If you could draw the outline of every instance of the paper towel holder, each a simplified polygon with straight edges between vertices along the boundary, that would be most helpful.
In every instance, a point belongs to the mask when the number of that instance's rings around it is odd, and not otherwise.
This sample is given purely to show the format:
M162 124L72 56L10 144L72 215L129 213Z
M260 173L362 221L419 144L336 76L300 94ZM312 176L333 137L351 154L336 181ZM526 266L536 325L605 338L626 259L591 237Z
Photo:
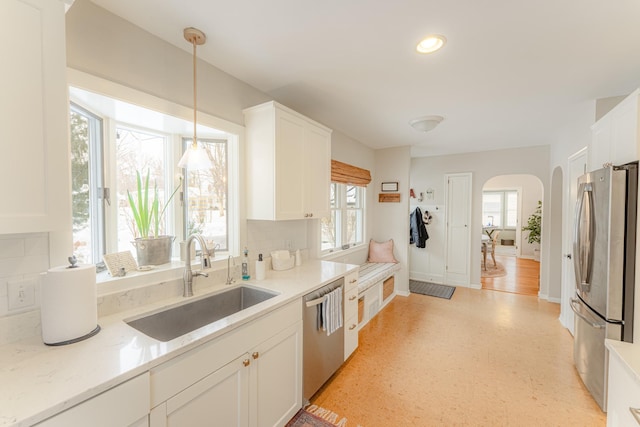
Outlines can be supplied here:
M101 328L100 325L97 325L96 328L87 334L76 338L64 341L53 343L49 343L45 342L44 344L48 346L60 346L67 345L79 342L94 336L95 335L100 332Z

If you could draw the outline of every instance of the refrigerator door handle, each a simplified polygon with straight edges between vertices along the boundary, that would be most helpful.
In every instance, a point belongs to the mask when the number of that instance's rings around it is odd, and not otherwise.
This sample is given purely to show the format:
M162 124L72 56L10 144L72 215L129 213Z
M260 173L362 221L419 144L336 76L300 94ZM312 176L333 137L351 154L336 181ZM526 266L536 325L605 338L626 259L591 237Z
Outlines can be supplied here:
M577 284L580 290L584 292L589 292L590 287L594 247L595 235L593 188L591 183L585 183L580 187L581 193L576 209L576 217L575 221L573 250L574 254L574 265Z
M588 316L583 313L581 309L581 304L578 300L574 299L570 299L570 305L575 314L583 320L592 327L596 329L603 329L606 327L606 323L599 323L597 319L589 319Z

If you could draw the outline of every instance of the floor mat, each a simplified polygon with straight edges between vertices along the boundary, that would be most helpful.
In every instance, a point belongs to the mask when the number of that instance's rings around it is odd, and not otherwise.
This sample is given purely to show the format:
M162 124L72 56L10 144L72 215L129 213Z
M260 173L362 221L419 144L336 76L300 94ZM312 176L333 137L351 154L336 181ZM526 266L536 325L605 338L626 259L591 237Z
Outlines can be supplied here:
M287 423L285 427L333 427L338 426L345 427L352 426L363 427L358 424L347 424L347 419L331 411L315 405L310 405L303 409L300 409L292 419Z
M415 293L447 299L451 299L452 296L455 290L455 287L450 286L417 281L415 280L409 280L410 288L410 292Z

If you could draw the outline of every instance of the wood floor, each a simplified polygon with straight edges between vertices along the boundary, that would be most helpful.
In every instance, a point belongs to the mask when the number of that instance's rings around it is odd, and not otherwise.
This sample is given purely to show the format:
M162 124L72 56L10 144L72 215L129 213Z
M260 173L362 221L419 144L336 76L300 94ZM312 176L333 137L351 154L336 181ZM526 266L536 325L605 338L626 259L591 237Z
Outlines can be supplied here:
M457 288L451 300L413 294L408 297L398 296L359 332L359 349L314 397L311 403L347 418L343 427L418 426L605 426L606 418L581 382L572 362L572 336L558 323L559 305L542 301L535 297L503 292Z
M482 289L486 289L513 293L525 295L533 295L537 297L539 290L540 263L530 259L518 258L514 256L504 256L496 255L496 262L503 265L506 272L506 276L491 278L481 278ZM492 263L491 257L488 257L487 263Z

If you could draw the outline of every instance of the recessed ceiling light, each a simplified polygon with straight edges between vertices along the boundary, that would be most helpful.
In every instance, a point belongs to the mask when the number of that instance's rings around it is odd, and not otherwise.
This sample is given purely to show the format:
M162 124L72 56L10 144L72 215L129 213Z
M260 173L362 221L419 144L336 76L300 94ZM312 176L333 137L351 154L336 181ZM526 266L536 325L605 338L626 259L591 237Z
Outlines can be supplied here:
M444 118L442 116L432 115L430 116L426 116L417 118L410 121L409 123L415 130L423 132L428 132L434 129Z
M441 35L433 34L426 37L421 41L420 41L416 47L417 52L425 54L432 53L438 50L443 47L446 42L446 38Z

